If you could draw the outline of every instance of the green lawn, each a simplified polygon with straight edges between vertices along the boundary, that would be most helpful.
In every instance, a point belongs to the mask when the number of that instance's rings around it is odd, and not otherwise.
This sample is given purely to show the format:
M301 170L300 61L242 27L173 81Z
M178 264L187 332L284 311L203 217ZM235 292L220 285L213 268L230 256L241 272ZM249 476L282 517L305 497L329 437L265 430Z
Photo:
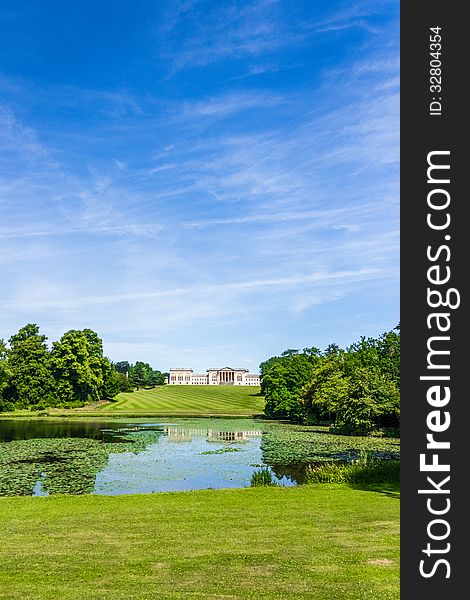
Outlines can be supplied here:
M200 416L222 415L229 416L250 416L263 413L264 403L264 398L259 395L259 387L231 386L179 386L167 385L148 390L142 390L119 394L115 402L105 405L101 408L100 413L122 415L175 416L179 415Z
M122 496L55 496L47 498L0 498L0 597L5 600L81 599L138 600L215 599L300 599L383 600L399 598L399 502L397 489L356 489L340 485L321 484L288 488L250 488L238 490L207 490L188 492Z

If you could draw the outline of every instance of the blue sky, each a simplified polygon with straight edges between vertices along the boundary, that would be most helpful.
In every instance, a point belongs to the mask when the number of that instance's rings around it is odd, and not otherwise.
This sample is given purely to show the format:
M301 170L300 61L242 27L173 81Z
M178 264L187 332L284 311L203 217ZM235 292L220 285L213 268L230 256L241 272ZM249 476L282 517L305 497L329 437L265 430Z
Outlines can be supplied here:
M162 370L181 365L199 370L216 366L241 366L256 371L261 361L288 348L350 344L362 335L376 337L399 322L399 3L383 1L211 0L39 2L27 1L2 3L0 30L0 337L8 338L27 322L37 322L51 343L69 329L93 328L102 337L106 354L113 360L145 361Z

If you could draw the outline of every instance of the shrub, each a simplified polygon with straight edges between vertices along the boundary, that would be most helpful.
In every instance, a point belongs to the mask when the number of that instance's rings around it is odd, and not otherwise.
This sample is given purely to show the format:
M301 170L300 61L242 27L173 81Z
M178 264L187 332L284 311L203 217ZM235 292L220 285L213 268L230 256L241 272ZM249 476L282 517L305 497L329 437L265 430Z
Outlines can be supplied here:
M251 479L251 487L264 486L275 486L278 484L274 480L270 469L265 467L253 473Z
M306 483L377 483L398 482L400 478L400 462L396 460L373 460L364 462L360 460L350 463L328 462L322 465L311 466L307 468L306 475Z

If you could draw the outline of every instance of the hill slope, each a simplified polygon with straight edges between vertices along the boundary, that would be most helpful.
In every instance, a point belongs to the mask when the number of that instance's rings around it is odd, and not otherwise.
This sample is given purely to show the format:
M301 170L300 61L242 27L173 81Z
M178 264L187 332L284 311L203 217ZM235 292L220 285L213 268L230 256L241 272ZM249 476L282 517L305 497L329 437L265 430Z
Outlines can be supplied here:
M250 416L263 413L264 403L264 398L259 395L259 387L227 386L171 386L167 385L148 390L143 389L129 393L120 393L115 402L103 406L100 412L131 415L190 415L194 416L203 415Z

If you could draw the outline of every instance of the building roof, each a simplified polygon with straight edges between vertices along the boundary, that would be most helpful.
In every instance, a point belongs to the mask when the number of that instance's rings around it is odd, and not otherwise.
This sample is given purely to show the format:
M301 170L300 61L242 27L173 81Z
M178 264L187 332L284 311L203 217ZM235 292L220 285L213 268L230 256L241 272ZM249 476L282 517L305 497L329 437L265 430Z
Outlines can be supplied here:
M249 370L245 368L237 368L227 367L224 367L220 368L211 368L206 370L207 372L212 371L221 371L225 370L232 371L239 371L248 372Z

